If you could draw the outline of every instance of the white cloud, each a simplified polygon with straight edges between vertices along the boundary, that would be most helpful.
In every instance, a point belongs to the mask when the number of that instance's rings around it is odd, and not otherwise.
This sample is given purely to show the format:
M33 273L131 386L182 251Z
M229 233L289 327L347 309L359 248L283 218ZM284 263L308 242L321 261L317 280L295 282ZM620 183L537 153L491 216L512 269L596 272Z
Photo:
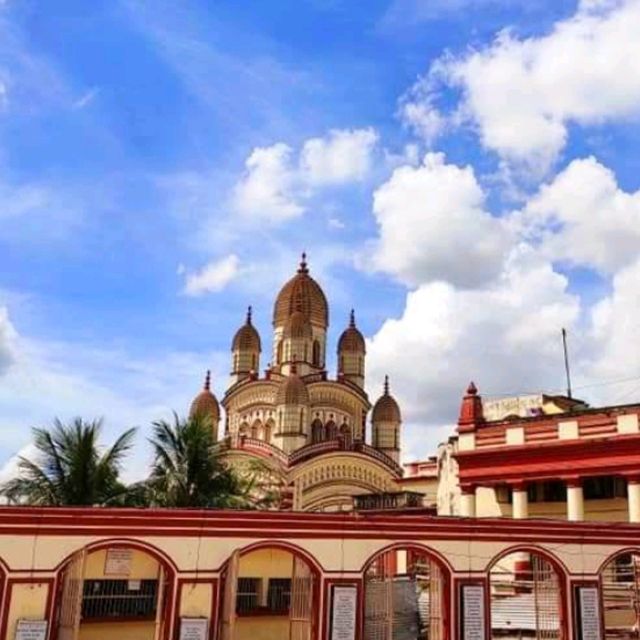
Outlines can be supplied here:
M270 222L278 222L299 216L305 209L295 201L293 190L295 183L295 176L290 162L291 148L283 143L278 143L270 147L260 147L254 149L246 162L246 173L236 186L234 192L234 201L237 211L245 216Z
M425 156L423 164L418 167L404 166L396 169L389 180L375 191L373 210L380 229L380 237L375 243L371 266L394 275L410 287L432 280L444 280L460 286L476 286L493 278L499 273L510 239L506 226L501 220L493 217L484 208L484 194L476 179L472 168L447 164L443 155L431 153Z
M181 265L178 270L179 274L185 273L185 284L184 291L187 295L194 296L198 296L207 293L214 293L222 291L225 287L237 277L240 271L240 262L238 257L234 253L215 261L210 262L196 272L186 273L184 267Z
M630 390L636 394L626 401L637 401L640 393L640 255L636 260L618 272L613 279L612 293L595 305L592 311L592 330L590 336L599 355L590 368L590 375L596 379L605 380L620 377L637 377Z
M10 320L7 307L0 307L0 374L4 372L15 361L15 355L17 334L13 325Z
M639 117L640 111L640 1L606 2L581 2L575 16L555 24L551 32L543 36L523 39L507 31L502 31L492 44L458 57L445 57L432 67L429 82L439 79L462 90L462 98L459 110L477 126L483 144L510 161L521 162L538 169L546 169L556 158L567 142L568 128L573 122L584 126Z
M415 83L408 92L401 97L398 113L399 119L428 145L432 145L435 141L444 131L447 125L447 118L435 105L437 94L435 85L431 78L427 76Z
M96 98L100 92L100 87L93 87L73 102L72 107L75 110L81 110L85 108L91 104Z
M300 170L304 179L312 185L330 185L362 180L367 174L370 168L372 152L378 140L378 134L371 128L365 129L339 130L331 130L328 135L323 138L313 138L306 141L302 148L300 156Z
M547 185L542 187L539 192L526 206L520 217L526 233L541 243L541 247L548 259L568 261L573 264L592 267L607 273L614 273L637 258L640 251L640 192L626 193L619 188L614 173L591 157L573 161Z
M515 249L505 264L503 273L495 281L480 289L463 291L443 282L424 284L408 294L404 311L400 318L387 320L368 344L368 378L375 381L387 372L391 375L394 392L400 401L408 424L437 425L455 423L463 390L470 380L474 378L482 390L490 393L535 391L557 385L562 379L561 360L558 355L560 326L573 327L579 311L578 299L567 293L567 279L556 273L528 247L522 246Z
M245 219L276 224L298 217L305 211L307 201L319 188L332 185L340 185L363 180L369 172L373 154L378 138L377 132L370 128L365 129L333 130L323 137L309 139L303 143L296 157L292 148L287 144L280 142L268 147L257 147L252 151L245 164L245 174L235 186L233 192L233 206Z

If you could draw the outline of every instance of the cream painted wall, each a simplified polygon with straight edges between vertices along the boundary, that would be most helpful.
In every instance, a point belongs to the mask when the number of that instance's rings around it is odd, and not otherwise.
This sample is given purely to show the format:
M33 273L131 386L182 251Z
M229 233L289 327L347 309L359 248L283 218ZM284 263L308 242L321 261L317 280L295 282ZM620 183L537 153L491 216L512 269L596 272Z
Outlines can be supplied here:
M182 587L180 604L179 609L179 617L203 617L210 618L212 603L214 595L213 590L213 585L209 583L185 583Z
M155 633L155 622L143 622L102 623L82 624L80 628L79 640L153 640Z
M14 637L18 619L30 619L41 620L46 618L46 604L49 586L47 583L36 583L34 584L13 584L11 591L11 601L9 611L9 618L7 627L10 640Z

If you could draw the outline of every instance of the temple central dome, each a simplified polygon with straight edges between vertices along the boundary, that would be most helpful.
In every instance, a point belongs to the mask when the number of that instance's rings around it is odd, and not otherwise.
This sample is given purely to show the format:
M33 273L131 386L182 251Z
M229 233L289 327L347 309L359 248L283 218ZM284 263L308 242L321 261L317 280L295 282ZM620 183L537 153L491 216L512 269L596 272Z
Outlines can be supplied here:
M305 254L303 254L301 263L295 276L283 286L276 299L274 307L273 323L275 327L284 326L291 315L295 312L300 312L306 316L312 324L326 329L328 325L328 305L326 297L320 286L309 274Z

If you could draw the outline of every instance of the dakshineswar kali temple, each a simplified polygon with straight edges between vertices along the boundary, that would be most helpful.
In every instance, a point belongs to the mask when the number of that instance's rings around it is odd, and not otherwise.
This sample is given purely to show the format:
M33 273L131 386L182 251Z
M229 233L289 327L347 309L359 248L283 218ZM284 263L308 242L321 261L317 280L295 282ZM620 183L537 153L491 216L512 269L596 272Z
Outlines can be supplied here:
M337 344L337 373L330 377L326 368L328 303L303 259L296 274L282 288L274 305L272 360L260 376L262 342L249 314L232 341L232 381L222 400L226 418L220 434L221 408L207 380L190 411L209 417L229 462L242 472L261 468L260 489L278 496L271 509L257 510L0 507L0 640L638 640L640 631L640 403L594 408L572 397L542 394L486 401L472 382L462 397L456 430L431 458L399 466L401 412L386 383L372 408L365 390L365 342L352 314Z
M398 481L403 473L400 460L401 410L389 390L389 380L385 379L383 391L372 407L365 389L365 339L357 327L353 310L337 344L337 371L334 378L327 372L329 306L323 290L310 274L304 253L297 271L278 293L273 309L273 338L270 361L261 377L262 340L252 321L251 307L232 341L231 383L221 403L225 411L224 433L219 435L220 407L211 390L208 373L203 390L192 402L191 413L205 415L211 420L217 437L224 436L227 461L240 471L255 468L252 463L259 460L265 470L263 481L278 492L280 509L315 511L345 510L352 507L354 495L398 493ZM366 424L371 419L371 443L366 442Z

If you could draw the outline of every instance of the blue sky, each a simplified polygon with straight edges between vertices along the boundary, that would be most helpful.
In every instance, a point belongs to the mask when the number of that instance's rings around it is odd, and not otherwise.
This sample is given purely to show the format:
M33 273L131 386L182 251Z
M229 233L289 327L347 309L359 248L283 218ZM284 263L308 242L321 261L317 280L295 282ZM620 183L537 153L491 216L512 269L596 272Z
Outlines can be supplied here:
M369 391L375 395L387 370L405 413L407 458L423 456L451 429L461 392L471 377L487 395L562 389L557 335L564 324L571 334L576 382L592 402L630 402L640 397L639 297L640 209L640 69L636 27L640 29L639 1L404 0L272 2L60 1L51 6L29 0L5 0L0 7L0 465L29 443L29 427L76 415L105 417L108 436L129 425L141 425L141 443L150 420L186 409L208 366L214 370L218 396L225 390L229 342L249 303L268 346L272 300L304 249L331 302L331 339L336 341L352 306L369 341Z

